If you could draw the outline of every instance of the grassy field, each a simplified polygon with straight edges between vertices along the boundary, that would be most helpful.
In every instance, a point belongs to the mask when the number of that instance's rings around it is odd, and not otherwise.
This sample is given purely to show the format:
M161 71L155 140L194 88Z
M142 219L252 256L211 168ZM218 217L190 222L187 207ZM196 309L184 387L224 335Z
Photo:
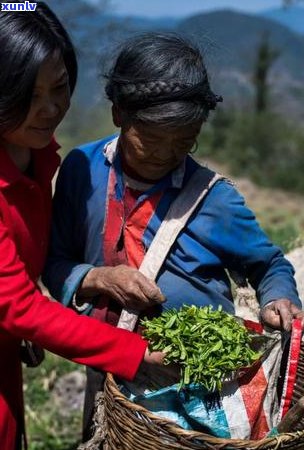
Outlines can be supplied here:
M51 392L55 382L63 375L76 369L84 371L84 368L48 352L46 352L46 357L42 364L37 368L24 368L24 382L25 402L26 424L29 443L29 450L74 450L80 441L81 435L82 410L73 411L69 414L62 414L59 405L55 403L51 395Z

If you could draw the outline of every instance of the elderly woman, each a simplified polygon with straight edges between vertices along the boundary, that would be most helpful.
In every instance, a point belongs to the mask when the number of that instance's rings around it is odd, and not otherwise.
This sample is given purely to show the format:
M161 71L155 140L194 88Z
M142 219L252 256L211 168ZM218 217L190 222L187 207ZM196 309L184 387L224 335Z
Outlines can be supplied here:
M113 123L121 130L119 134L74 149L65 160L58 178L54 206L53 237L45 281L52 293L66 305L81 312L88 312L102 320L116 325L122 307L140 310L146 314L157 314L160 306L155 307L143 280L137 270L171 204L180 194L199 167L189 154L196 144L196 139L209 114L221 99L212 92L201 53L196 47L177 35L149 33L134 38L124 46L107 78L106 93L112 104ZM271 326L289 328L292 317L298 313L301 305L295 286L292 267L284 258L280 250L271 243L259 227L252 212L245 206L243 198L227 180L218 180L194 212L168 254L157 277L157 284L165 298L164 308L178 307L185 303L203 305L222 306L225 311L234 313L233 299L227 270L240 272L255 289L261 306L263 319ZM88 377L88 390L94 391L101 379L95 384ZM85 425L90 424L88 398Z

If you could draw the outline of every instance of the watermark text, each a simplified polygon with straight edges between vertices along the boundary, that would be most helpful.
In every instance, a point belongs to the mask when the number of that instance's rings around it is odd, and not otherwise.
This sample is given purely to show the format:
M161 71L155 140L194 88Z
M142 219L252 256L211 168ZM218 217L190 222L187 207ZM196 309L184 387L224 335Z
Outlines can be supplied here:
M35 11L37 6L37 2L34 2L27 1L20 3L4 2L0 3L1 7L1 11Z

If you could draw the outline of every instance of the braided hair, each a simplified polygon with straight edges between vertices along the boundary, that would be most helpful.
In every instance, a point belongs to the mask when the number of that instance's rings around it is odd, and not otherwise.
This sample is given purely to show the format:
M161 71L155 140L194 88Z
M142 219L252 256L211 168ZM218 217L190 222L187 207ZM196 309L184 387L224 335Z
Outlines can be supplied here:
M138 35L126 43L120 52L112 70L106 75L107 81L105 89L107 96L122 112L130 120L151 123L178 126L206 120L210 111L216 108L217 102L222 101L222 97L215 95L210 88L208 76L200 50L184 38L176 34L151 32Z

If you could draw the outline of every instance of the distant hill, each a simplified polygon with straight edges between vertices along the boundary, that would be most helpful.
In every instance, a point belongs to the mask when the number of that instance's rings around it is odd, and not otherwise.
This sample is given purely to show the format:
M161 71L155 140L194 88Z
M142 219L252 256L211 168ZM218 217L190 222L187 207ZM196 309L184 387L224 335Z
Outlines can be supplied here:
M304 7L298 6L292 6L288 7L285 7L267 10L262 12L260 16L270 19L288 27L288 28L297 33L304 35Z
M180 20L175 18L169 17L163 17L152 19L146 17L138 16L120 16L108 14L104 17L108 23L119 22L124 26L126 25L130 28L141 30L164 29L171 30L175 29L175 28L179 21Z
M153 30L169 30L191 35L203 47L213 84L218 92L225 96L225 106L251 103L253 90L252 85L252 74L257 48L264 33L268 32L271 45L281 53L271 71L271 79L274 101L281 110L283 105L284 113L300 114L304 119L304 37L271 19L257 15L244 14L228 10L220 10L203 14L194 15L183 20L168 18L154 20L136 16L128 17L115 16L107 11L101 11L84 0L62 0L52 0L52 7L56 11L72 34L79 56L80 73L77 94L78 101L83 105L99 102L103 92L97 72L105 73L115 57L114 49L134 33ZM300 13L304 9L299 7Z
M272 67L270 75L273 91L274 100L280 110L283 103L285 111L294 110L297 115L300 111L304 112L303 104L304 88L303 78L304 70L304 39L284 26L273 21L260 16L244 14L228 10L222 10L208 13L196 15L185 19L178 24L177 30L190 36L201 45L204 50L206 60L216 88L225 95L226 100L239 104L246 103L252 92L252 74L258 47L266 32L272 48L279 51L280 55Z
M196 15L188 18L180 22L177 27L178 31L186 33L195 38L202 46L207 48L207 54L209 54L209 59L214 62L217 66L233 67L243 72L251 71L256 55L256 50L264 34L266 33L273 48L279 50L281 54L277 61L275 66L277 71L288 71L292 77L302 80L304 71L304 43L303 39L285 27L270 20L259 16L244 14L228 10L222 10L204 14Z

